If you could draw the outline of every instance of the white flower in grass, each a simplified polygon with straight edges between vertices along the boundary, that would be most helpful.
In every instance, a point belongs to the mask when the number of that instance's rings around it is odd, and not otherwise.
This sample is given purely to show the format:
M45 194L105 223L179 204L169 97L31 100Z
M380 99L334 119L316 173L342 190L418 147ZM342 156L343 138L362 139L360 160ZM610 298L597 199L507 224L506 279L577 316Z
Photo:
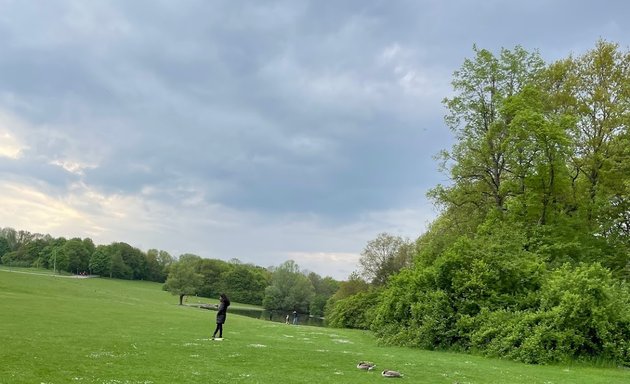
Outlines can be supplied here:
M332 341L337 343L348 344L352 344L354 343L349 340L345 339L333 339Z
M115 357L113 352L106 351L104 352L92 352L86 357L92 358L111 357Z

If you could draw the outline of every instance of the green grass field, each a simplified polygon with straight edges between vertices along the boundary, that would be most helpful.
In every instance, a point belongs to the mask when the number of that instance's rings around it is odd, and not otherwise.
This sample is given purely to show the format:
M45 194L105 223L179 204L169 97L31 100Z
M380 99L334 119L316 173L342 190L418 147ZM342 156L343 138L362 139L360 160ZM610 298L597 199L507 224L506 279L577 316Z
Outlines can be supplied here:
M0 383L101 383L118 384L181 383L373 383L395 380L380 377L381 369L399 369L405 376L401 381L413 383L542 383L630 383L630 370L577 365L565 366L534 366L468 355L379 346L369 332L288 325L229 314L224 333L225 341L213 341L209 339L214 327L215 312L191 307L177 305L179 299L161 290L161 284L95 278L83 279L56 277L49 274L28 274L1 268L0 273ZM360 371L355 366L360 359L375 362L378 368L373 372Z

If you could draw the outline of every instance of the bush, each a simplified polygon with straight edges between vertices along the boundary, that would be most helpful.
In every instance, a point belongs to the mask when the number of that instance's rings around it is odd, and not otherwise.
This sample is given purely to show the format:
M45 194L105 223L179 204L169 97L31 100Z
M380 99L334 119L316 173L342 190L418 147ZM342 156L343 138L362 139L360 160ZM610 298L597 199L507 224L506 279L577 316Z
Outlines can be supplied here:
M577 335L572 341L570 349L576 357L599 357L610 360L628 362L628 349L630 341L630 293L626 287L612 277L611 272L598 264L584 265L573 268L566 266L552 273L541 291L541 311L553 313L549 327L561 333L571 330Z
M405 269L400 273L392 277L386 289L381 293L372 325L372 329L381 340L389 344L406 345L412 344L417 340L414 329L418 323L418 319L412 317L411 307L420 302L427 291L433 287L433 273L428 269L417 267L413 269ZM418 311L414 311L415 315L419 315Z
M14 251L5 254L0 258L3 264L16 267L32 267L32 261L29 255L22 251Z
M407 270L392 279L382 296L373 327L378 337L388 343L433 348L449 348L470 349L470 333L477 328L474 319L483 309L492 311L509 308L515 310L526 308L536 301L530 293L540 288L545 269L544 264L533 254L523 250L524 237L514 233L506 235L501 232L496 234L489 233L474 239L463 237L458 240L445 251L429 266L419 264L412 270Z
M374 309L377 303L378 297L378 293L374 291L370 292L362 292L331 303L326 309L326 322L328 326L342 328L369 329L374 317Z
M540 307L522 311L484 311L474 321L476 328L471 334L471 347L489 356L505 357L528 363L548 363L579 359L598 358L627 365L630 364L630 295L627 288L614 280L609 271L597 264L572 268L566 265L560 269L551 273L540 291Z

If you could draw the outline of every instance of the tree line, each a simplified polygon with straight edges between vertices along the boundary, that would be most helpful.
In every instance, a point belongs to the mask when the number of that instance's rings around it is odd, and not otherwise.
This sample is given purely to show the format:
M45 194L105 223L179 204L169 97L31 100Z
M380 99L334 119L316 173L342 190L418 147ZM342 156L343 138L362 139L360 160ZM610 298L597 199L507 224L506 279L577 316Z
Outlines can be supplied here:
M175 260L168 252L150 248L146 253L124 242L117 242L107 245L100 245L96 246L90 238L77 238L67 239L63 237L55 238L48 234L44 235L23 230L8 228L0 228L0 260L2 264L19 267L35 267L76 274L93 274L112 278L155 281L164 282L168 273L169 268Z
M323 316L325 306L330 297L338 290L339 282L330 277L322 277L314 272L302 271L294 260L289 260L276 267L263 268L250 264L242 264L237 259L229 262L213 259L206 259L193 255L184 255L172 266L165 284L164 289L179 297L179 303L182 304L186 295L197 295L207 297L216 297L221 293L228 293L233 301L264 306L263 308L274 311L307 313L314 316Z
M225 291L234 302L259 305L271 310L296 311L322 317L327 300L338 290L339 282L330 277L322 277L314 272L302 271L294 261L290 260L277 267L263 267L252 264L246 264L237 259L225 260L204 258L193 254L183 254L175 258L164 250L150 249L146 252L122 242L117 242L107 245L95 245L91 239L54 237L11 228L0 228L0 262L5 265L20 267L35 267L76 274L88 274L111 278L134 280L144 280L165 283L164 289L180 296L180 305L186 295L195 295L212 299Z
M630 366L630 83L630 53L612 42L600 41L589 52L546 64L537 52L529 52L519 46L494 53L474 46L473 53L453 75L453 97L444 99L446 124L455 135L455 145L437 155L442 171L451 179L449 185L438 185L428 193L440 210L440 215L416 241L404 244L387 235L372 241L363 252L361 270L353 276L356 292L339 299L328 307L327 318L332 326L372 329L383 343L427 348L467 351L532 363L545 363L579 359L600 359Z

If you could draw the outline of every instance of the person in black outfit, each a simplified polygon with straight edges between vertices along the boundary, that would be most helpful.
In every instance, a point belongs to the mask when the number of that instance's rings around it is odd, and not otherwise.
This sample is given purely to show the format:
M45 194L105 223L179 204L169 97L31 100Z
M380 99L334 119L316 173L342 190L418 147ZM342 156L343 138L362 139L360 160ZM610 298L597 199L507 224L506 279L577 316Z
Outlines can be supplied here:
M227 309L230 305L230 301L227 296L223 293L221 293L219 298L220 302L218 308L216 319L216 328L212 337L213 341L218 331L219 335L219 339L222 339L223 327L223 323L224 325L226 319Z

